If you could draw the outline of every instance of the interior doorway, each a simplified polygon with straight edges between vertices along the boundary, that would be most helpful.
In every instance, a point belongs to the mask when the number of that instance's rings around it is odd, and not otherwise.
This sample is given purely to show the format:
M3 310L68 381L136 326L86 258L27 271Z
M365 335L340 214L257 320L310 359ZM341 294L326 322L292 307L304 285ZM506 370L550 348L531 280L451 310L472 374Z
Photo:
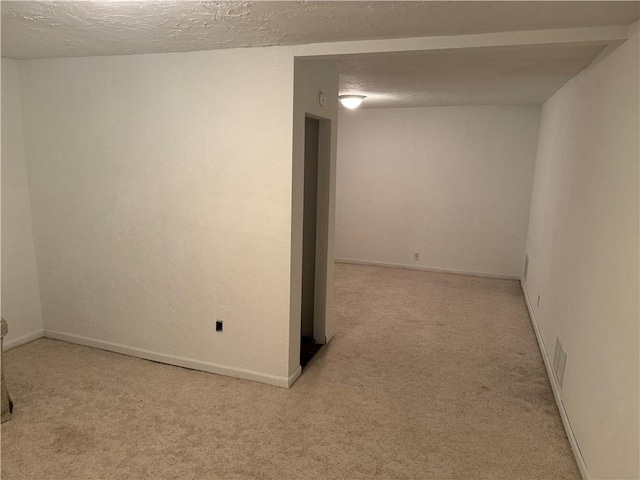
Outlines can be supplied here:
M321 120L306 116L305 121L304 162L303 228L302 271L301 326L300 364L303 368L319 350L324 342L324 338L317 338L316 332L320 330L317 302L324 296L322 280L326 274L326 263L323 259L322 241L319 234L322 230L319 220L319 205L322 200L319 170L321 159L320 151L321 145Z

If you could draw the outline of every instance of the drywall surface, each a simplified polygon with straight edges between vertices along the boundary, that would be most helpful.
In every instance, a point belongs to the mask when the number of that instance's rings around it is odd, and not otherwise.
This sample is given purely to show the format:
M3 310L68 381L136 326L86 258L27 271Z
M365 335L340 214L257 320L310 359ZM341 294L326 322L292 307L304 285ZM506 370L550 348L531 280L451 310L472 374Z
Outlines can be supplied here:
M516 276L520 273L526 236L534 168L540 109L536 106L474 106L401 109L340 110L336 213L336 258L341 259L502 276ZM417 251L420 260L413 260Z
M288 382L291 188L292 171L291 156L293 96L293 56L290 47L188 53L25 61L23 81L25 132L45 330L48 335L209 370L287 386ZM223 333L215 333L215 319L224 320Z
M582 44L572 45L544 44L486 48L437 49L417 51L371 53L366 55L338 55L331 57L340 73L340 94L356 93L367 94L367 99L360 108L396 108L442 106L541 104L570 79L589 65L605 47L606 41L587 45Z
M1 165L1 205L2 230L1 277L2 315L8 322L9 331L4 340L5 348L13 346L42 336L43 326L31 218L31 209L24 142L21 97L20 74L21 62L2 58L2 89L1 108L2 112Z
M314 337L317 342L327 343L333 335L333 281L335 214L335 197L338 103L338 73L330 66L320 61L296 59L295 66L293 128L293 154L291 228L291 285L289 375L294 376L299 369L300 358L303 230L305 119L308 115L320 120L320 143L318 151L318 189L316 237L316 269L314 331ZM319 96L322 91L326 100L325 105L320 105Z
M573 79L543 105L527 250L530 260L525 289L532 302L535 319L552 363L557 337L568 355L560 396L591 479L618 479L639 477L639 312L639 192L639 91L638 38L637 34L620 47Z

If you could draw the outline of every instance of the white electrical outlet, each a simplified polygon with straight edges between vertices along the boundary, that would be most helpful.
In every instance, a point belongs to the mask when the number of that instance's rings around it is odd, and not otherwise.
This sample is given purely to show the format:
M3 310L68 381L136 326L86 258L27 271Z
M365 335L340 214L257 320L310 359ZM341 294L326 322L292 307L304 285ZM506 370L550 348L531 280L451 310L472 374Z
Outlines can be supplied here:
M414 261L419 261L420 259L420 253L418 252L414 252L414 256L413 257Z

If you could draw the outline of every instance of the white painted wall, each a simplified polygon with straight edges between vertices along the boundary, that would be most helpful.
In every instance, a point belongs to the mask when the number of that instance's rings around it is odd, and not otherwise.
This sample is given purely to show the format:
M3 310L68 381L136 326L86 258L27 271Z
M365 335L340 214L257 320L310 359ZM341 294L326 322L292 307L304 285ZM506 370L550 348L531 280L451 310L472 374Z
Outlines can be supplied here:
M530 259L528 278L524 284L547 353L552 363L556 338L560 338L567 355L564 383L559 393L586 465L588 476L595 479L618 479L639 477L639 277L639 103L639 42L637 33L612 53L573 79L544 104L543 109L527 249Z
M338 73L330 66L321 61L305 60L295 60L293 162L291 262L290 348L289 365L290 375L294 377L299 374L300 358L300 335L303 228L303 200L305 116L310 115L320 119L329 120L331 124L321 122L320 131L321 138L327 133L323 129L330 128L330 145L321 145L319 156L318 187L326 195L318 200L317 248L325 252L326 265L316 264L316 270L326 271L326 278L316 277L316 289L314 322L320 318L324 319L323 331L314 330L314 338L320 342L329 342L333 334L333 278L335 227L335 196L338 111ZM325 93L326 103L323 107L319 103L319 92Z
M290 296L293 73L293 49L287 47L165 54L25 61L23 93L26 144L43 312L47 335L200 369L255 379L284 386L288 385ZM215 319L224 320L224 334L215 333Z
M336 258L340 259L503 276L518 276L521 270L529 212L540 111L538 106L475 106L399 109L364 109L352 111L341 109L339 125L336 224ZM414 252L420 252L420 261L413 260Z
M21 62L3 58L1 65L2 94L1 103L2 123L1 154L1 205L2 227L1 278L2 316L8 321L9 331L4 340L5 349L42 336L43 324L31 219L31 208L26 163L21 102L20 69Z

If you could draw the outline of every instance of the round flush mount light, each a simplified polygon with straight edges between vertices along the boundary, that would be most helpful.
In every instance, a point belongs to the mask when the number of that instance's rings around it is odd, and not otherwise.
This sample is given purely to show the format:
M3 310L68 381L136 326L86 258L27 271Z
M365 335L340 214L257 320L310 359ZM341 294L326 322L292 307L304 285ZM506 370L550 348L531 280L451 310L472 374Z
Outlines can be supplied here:
M349 109L354 109L360 106L363 101L367 96L361 95L339 95L339 99L343 106Z

